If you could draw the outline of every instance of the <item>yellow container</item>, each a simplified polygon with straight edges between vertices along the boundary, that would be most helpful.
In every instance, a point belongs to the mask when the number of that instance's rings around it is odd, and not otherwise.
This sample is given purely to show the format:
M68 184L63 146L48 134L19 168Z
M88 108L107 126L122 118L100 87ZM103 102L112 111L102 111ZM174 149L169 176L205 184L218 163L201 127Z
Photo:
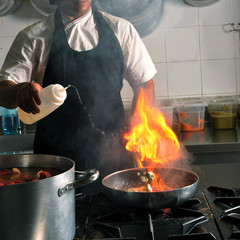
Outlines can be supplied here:
M238 112L238 105L237 100L235 96L218 96L216 97L210 97L206 100L208 103L208 111L213 129L232 129L236 127L237 116Z

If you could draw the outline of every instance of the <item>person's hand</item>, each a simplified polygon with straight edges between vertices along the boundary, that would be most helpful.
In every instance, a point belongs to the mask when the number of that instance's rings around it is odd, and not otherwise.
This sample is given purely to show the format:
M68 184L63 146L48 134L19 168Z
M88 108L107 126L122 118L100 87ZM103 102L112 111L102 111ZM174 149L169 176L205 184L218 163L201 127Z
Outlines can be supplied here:
M38 92L43 88L37 83L20 83L18 84L17 84L13 87L16 87L16 101L18 106L25 112L35 114L40 112L40 110L38 106L39 104L40 106L41 102Z

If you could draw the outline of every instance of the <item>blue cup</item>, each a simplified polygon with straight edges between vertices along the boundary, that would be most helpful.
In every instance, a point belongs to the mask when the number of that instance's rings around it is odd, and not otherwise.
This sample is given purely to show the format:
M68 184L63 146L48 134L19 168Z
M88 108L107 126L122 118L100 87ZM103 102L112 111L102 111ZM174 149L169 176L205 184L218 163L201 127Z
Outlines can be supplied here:
M13 135L18 134L18 120L17 109L9 109L2 107L1 106L2 123L2 129L4 134L7 135Z

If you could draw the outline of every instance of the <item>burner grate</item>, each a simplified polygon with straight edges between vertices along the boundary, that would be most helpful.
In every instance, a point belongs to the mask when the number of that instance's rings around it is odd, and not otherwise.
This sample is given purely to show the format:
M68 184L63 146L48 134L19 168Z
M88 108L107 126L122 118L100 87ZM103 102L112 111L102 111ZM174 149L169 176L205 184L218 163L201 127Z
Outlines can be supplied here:
M240 239L240 233L239 229L240 225L240 200L239 191L235 189L230 189L214 186L210 186L205 193L206 193L207 199L214 217L222 236L222 239Z
M233 232L230 237L229 239L240 239L240 231L235 231L237 232Z
M211 212L203 193L199 190L193 198L180 206L174 208L154 210L141 209L137 208L127 208L116 204L108 200L103 194L91 198L89 202L89 207L82 206L85 210L88 209L88 215L82 227L84 227L84 239L104 239L145 240L160 240L189 239L203 239L208 240L217 239L221 239L212 216L211 217ZM78 211L81 215L81 210Z
M206 189L210 192L213 192L218 193L224 196L224 195L229 197L232 196L236 196L236 190L234 189L225 188L217 186L211 186Z
M208 219L202 212L188 209L181 208L177 208L176 210L177 214L181 214L185 216L190 216L194 217L194 218L188 221L182 223L182 234L188 234L198 225L207 221L208 221Z
M98 228L101 227L103 232L110 237L116 237L121 238L127 236L136 236L136 239L152 239L150 240L159 239L166 239L173 236L177 238L177 234L181 234L181 237L188 235L196 238L198 236L203 238L200 239L207 239L213 236L213 234L206 233L206 229L204 234L199 232L193 233L193 230L199 225L209 220L202 212L195 210L197 204L203 204L198 198L194 198L184 204L180 207L158 211L154 211L150 212L146 210L142 209L134 209L124 208L120 211L116 211L108 213L97 218L97 222L93 225ZM194 209L187 209L192 208Z
M211 233L201 233L199 234L180 235L176 235L170 236L169 235L168 240L214 240L217 238Z

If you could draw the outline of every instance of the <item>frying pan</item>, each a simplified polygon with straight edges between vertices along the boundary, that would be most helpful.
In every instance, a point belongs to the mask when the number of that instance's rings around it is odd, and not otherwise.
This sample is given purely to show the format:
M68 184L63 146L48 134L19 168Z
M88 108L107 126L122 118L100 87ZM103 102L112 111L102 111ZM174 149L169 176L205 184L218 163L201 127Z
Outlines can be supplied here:
M180 205L191 198L195 192L198 186L199 178L196 174L190 171L183 169L179 168L163 167L156 167L154 168L136 168L128 169L116 172L109 175L105 177L102 181L104 191L106 195L110 200L127 207L154 209L156 208L163 209L173 207ZM172 190L153 192L144 192L128 191L127 189L133 188L142 184L141 176L144 176L148 171L152 171L156 174L160 174L161 178L165 181L166 185L170 186Z

